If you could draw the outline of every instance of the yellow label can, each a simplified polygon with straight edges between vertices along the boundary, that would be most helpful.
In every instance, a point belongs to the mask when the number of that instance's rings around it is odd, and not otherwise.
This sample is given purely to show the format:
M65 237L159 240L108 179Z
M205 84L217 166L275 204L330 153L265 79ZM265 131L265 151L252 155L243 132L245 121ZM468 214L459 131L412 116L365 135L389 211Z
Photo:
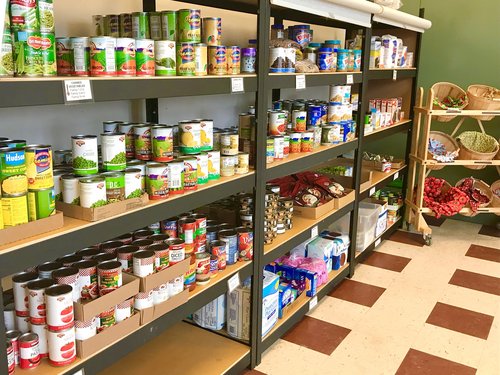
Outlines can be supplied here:
M51 146L41 145L35 145L31 146L27 146L25 150L26 169L26 173L28 180L28 189L45 189L53 187L53 163Z
M16 226L17 225L24 224L28 222L28 215L27 194L20 194L22 195L10 196L2 196L2 207L3 223L4 227Z

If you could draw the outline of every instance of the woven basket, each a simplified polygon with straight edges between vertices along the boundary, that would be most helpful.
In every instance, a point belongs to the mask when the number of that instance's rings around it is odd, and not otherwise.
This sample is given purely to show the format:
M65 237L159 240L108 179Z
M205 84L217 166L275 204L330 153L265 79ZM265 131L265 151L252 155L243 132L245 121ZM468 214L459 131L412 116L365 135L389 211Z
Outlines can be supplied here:
M456 140L449 135L445 133L436 131L431 131L429 138L435 139L442 143L445 147L447 151L451 152L460 150L459 146ZM434 166L432 165L428 165L427 168L431 170L439 170L444 168L444 165L439 165ZM428 153L427 159L433 160L433 154L429 152Z
M453 83L445 82L439 82L434 84L431 88L434 93L434 98L435 98L442 102L446 97L450 96L454 98L465 97L464 104L463 106L455 108L460 110L466 107L468 103L466 92L461 88ZM449 122L457 116L455 115L446 115L444 116L436 116L435 119L440 122ZM438 110L442 110L443 108L433 104L433 108Z
M456 139L460 148L459 151L459 155L458 160L493 160L496 156L499 151L499 144L500 143L496 142L496 147L494 151L489 153L482 153L471 150L462 144L459 138ZM480 166L463 166L466 168L476 170L483 169L487 167L479 165Z
M473 186L473 187L478 189L485 195L489 198L489 201L480 205L481 208L489 206L493 200L493 194L490 186L483 181L478 179L474 179ZM470 214L462 214L460 215L471 217L475 216L479 213L478 212L474 213L471 212ZM465 178L457 182L455 186L456 187L460 186L465 179ZM470 207L469 203L464 207L469 208L471 208Z
M496 190L500 189L500 180L497 180L491 184L491 190L493 199L492 200L490 204L490 207L494 207L496 208L500 207L500 196L498 196L493 192ZM500 214L495 214L498 216L500 216Z
M500 90L490 86L475 84L477 85L470 85L467 89L467 95L469 102L466 108L468 110L500 110ZM474 118L479 120L488 121L496 117L492 115L490 116L486 115L484 116L471 116ZM495 100L489 99L483 96L485 94L492 95Z

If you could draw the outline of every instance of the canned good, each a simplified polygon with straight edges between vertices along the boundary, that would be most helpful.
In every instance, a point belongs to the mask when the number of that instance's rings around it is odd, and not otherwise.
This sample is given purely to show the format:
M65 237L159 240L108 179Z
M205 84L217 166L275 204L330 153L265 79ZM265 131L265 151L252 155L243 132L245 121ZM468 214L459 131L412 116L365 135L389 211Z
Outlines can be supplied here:
M313 150L314 137L314 133L309 131L302 133L301 142L301 152L312 152Z
M236 75L240 74L241 70L241 50L239 46L228 46L226 56L227 54L227 73L230 75Z
M134 309L133 304L134 306L134 298L130 298L116 305L115 312L115 317L116 323L119 323L129 318L133 315Z
M44 77L57 76L56 48L56 43L55 36L53 32L45 32L41 31L40 46L42 53L42 64L43 62L42 74Z
M36 334L37 336L38 334L39 342L39 348L40 358L47 358L48 356L49 349L48 348L48 328L46 324L42 324L44 325L31 325L31 332Z
M220 175L224 177L228 177L233 176L235 175L236 169L237 157L230 155L221 155L220 160Z
M250 73L254 74L256 71L256 48L250 47L248 48L242 48L241 51L241 73Z
M23 317L15 315L15 323L17 330L21 332L22 333L27 333L31 331L31 327L30 318L28 317Z
M152 158L151 130L151 126L142 124L134 126L134 141L135 155L136 159L141 160L151 160Z
M312 127L319 126L321 123L322 113L322 109L320 105L309 105L308 110L307 122L307 126L314 126Z
M4 32L3 39L0 39L0 58L2 62L0 65L0 77L11 77L14 75L15 69L13 54L13 50L12 41L10 33L6 33ZM8 13L5 19L9 19Z
M48 333L49 361L52 366L65 366L75 361L76 356L75 329L76 328L72 327L65 330L54 332L49 330Z
M162 38L161 21L161 13L159 12L149 12L148 15L149 19L150 37L152 39L156 41L156 40L160 40Z
M196 222L195 237L195 253L205 252L206 248L206 241L207 237L206 234L207 220L207 216L203 214L196 214L191 217L194 218Z
M78 283L79 275L79 271L77 268L70 266L64 266L68 268L63 268L56 270L52 272L52 277L57 284L63 284L71 286L72 290L72 300L76 302L80 299L81 293L79 287L79 281ZM81 258L77 257L78 260L72 262L71 264L81 261Z
M100 175L105 178L106 192L106 199L108 203L112 203L124 200L125 198L125 191L126 185L125 178L125 174L120 172L108 172Z
M154 41L150 39L136 39L136 52L135 56L136 60L136 76L155 76L155 58Z
M107 204L106 189L105 177L90 177L88 178L82 178L78 181L79 185L80 197L80 206L87 208L94 208L103 206Z
M206 285L210 280L210 254L206 252L196 253L196 285Z
M105 16L99 15L93 15L92 18L93 23L94 27L94 31L95 35L100 36L104 35L105 32L104 21Z
M284 137L282 136L274 136L270 138L272 138L274 142L274 159L276 160L280 160L284 158Z
M221 18L215 17L207 17L202 19L202 38L203 42L210 46L217 46L221 44L221 34L220 32Z
M11 23L11 27L13 31L24 29L28 30L33 29L38 29L40 24L40 19L39 17L40 11L38 8L40 2L24 1L13 1L10 5ZM47 18L47 25L49 22Z
M238 159L235 173L238 174L245 174L249 172L249 154L245 152L239 152L237 157Z
M115 290L122 286L122 276L121 263L117 261L108 261L102 263L97 266L99 294L102 296Z
M31 29L27 29L23 30L13 30L13 45L15 49L14 53L16 60L16 68L15 72L16 76L39 77L43 75L44 68L43 61L42 38L39 30Z
M208 73L208 49L206 44L202 43L195 43L194 46L194 65L195 63L194 75L199 76L206 76Z
M115 310L116 308L115 306L99 314L99 324L97 329L98 333L99 333L106 329L107 328L111 327L116 324Z
M146 166L147 174L146 185L149 199L153 200L166 199L169 194L169 189L168 168L166 164L158 163L151 163Z
M122 269L125 272L132 272L133 264L133 254L139 251L139 247L134 245L126 245L119 247L117 250L117 258L120 263L121 263Z
M184 248L186 253L191 253L195 251L196 237L196 230L197 224L195 219L187 218L189 219L182 219L178 221L178 228L179 236L184 242Z
M138 230L134 232L134 240L139 240L148 239L150 236L154 234L154 232L148 229L144 229L142 230Z
M201 122L195 121L181 121L179 124L180 145L180 149L181 153L186 154L198 154L201 150Z
M29 221L28 213L27 194L17 194L19 195L7 196L4 195L0 202L2 206L3 216L2 214L3 227L7 227L14 226L26 223Z
M125 138L125 134L117 132L118 133L105 133L101 134L101 146L103 165L104 170L111 171L120 171L125 169L126 165L126 157Z
M116 46L115 50L116 56L116 68L118 76L135 76L137 67L136 60L136 43L135 39L122 37L116 39Z
M83 300L91 300L97 298L99 295L98 291L97 276L97 261L89 259L74 263L73 266L74 268L78 269L78 289L80 292L80 298Z
M208 47L208 58L209 62L208 67L208 75L227 75L227 52L225 46L216 45L212 45Z
M37 367L40 363L41 359L39 349L39 339L37 334L33 333L26 333L18 337L19 352L20 354L19 363L20 369L29 369Z
M176 76L176 45L175 41L171 40L157 40L154 45L155 53L155 74L158 76Z
M217 257L218 265L218 270L222 271L226 269L227 259L227 250L228 246L226 241L217 240L210 242L210 248L211 254Z
M120 33L120 37L124 37L131 38L132 36L132 15L128 13L123 13L119 15Z
M292 130L295 132L302 132L306 131L306 126L307 112L302 110L293 110L292 113Z
M75 321L75 336L76 340L83 341L88 339L96 335L97 333L97 320L95 317L88 321Z
M168 300L169 298L168 285L166 284L162 284L153 289L153 305L158 305Z
M173 127L171 126L157 125L159 126L152 126L151 129L152 151L152 160L159 162L167 162L173 160Z
M126 199L137 198L141 196L143 192L142 185L142 171L138 168L127 168L124 173L125 185L125 190L124 194Z
M46 324L46 306L45 302L44 293L45 289L54 284L54 281L51 279L41 279L37 280L31 281L26 285L28 292L29 312L30 320L31 324Z
M200 150L203 151L208 151L212 150L213 146L213 120L209 119L202 119L198 120L194 120L200 122L200 136L201 146Z
M91 76L116 76L116 59L115 54L116 42L116 38L105 36L98 37L91 37L90 42Z
M154 273L155 261L155 251L142 250L134 253L133 256L133 275L140 277L145 277Z
M204 153L203 153L196 155L197 161L197 181L198 185L200 185L208 183L208 154Z
M14 305L17 316L25 317L29 316L29 309L27 284L32 281L38 279L38 274L34 272L22 272L17 274L12 277L13 292L14 298Z
M178 18L177 22L178 28L178 38L180 42L186 42L201 43L201 11L198 9L182 9L178 11Z
M220 151L209 151L208 153L207 151L208 159L208 179L209 181L216 180L220 178Z
M27 170L26 167L26 161L25 150L22 148L18 148L0 147L0 173L1 195L14 195L26 193L28 188L28 179L26 175Z
M62 186L62 199L64 203L78 205L80 204L80 200L79 181L80 178L73 174L65 174L61 176Z
M214 255L211 255L210 258L210 278L214 278L217 276L218 272L218 257Z
M176 65L177 75L182 76L194 76L196 71L195 52L195 44L190 42L179 42L177 45L177 63Z
M120 20L119 15L106 15L104 18L104 35L110 36L115 38L120 36L120 31L119 22Z
M297 132L292 132L294 133L290 133L290 144L289 149L290 153L297 153L301 152L301 133Z
M115 133L119 132L119 126L120 122L118 121L103 121L103 132L106 133Z
M155 272L159 272L169 267L169 247L165 242L169 237L165 235L157 235L165 238L159 243L157 243L148 247L147 250L153 251L155 256L154 266L155 268Z
M240 227L236 229L238 240L238 254L239 259L245 261L253 259L253 231L247 228Z
M179 238L170 238L165 242L168 244L169 248L169 262L170 266L171 266L184 260L185 258L185 244L183 240Z
M18 362L18 357L15 355L17 354L11 341L7 337L6 347L7 345L7 356L8 374L10 375L14 373L16 364L16 358ZM17 346L17 337L16 339L16 348ZM18 352L18 347L17 350Z
M14 330L15 328L15 316L16 316L14 303L10 303L6 305L5 304L3 311L4 323L6 332L7 331Z
M177 40L177 11L162 11L161 14L162 36L162 39L170 41L174 41Z
M55 285L50 287L45 290L45 294L47 311L47 317L46 317L48 329L52 331L59 331L64 330L73 326L74 317L73 312L73 301L72 292L73 288L69 285L63 284L61 285Z
M229 266L236 263L238 259L238 242L237 235L236 231L232 230L221 230L219 233L219 240L226 242L226 247L227 259L226 261Z
M149 19L147 12L133 12L132 15L132 38L137 39L146 39L150 38L150 34Z
M183 276L179 276L169 281L167 285L169 294L169 296L174 296L180 293L184 290L184 278Z
M108 253L100 253L92 258L92 260L94 260L99 264L110 261L116 261L117 259L117 258L114 254Z
M266 143L266 163L268 164L274 162L274 153L275 155L274 148L274 139L269 137L268 136Z
M93 135L78 135L76 136L72 136L72 155L73 161L72 163L75 175L88 175L97 174L98 170L98 157L97 136Z
M51 279L52 277L52 273L56 270L60 269L64 267L62 263L58 261L53 261L55 262L49 262L42 264L37 267L38 269L39 278L44 279Z
M184 161L184 190L190 191L193 190L197 190L198 185L197 180L198 182L198 171L197 173L198 166L196 157L183 157L177 160Z
M287 125L287 119L288 115L287 115L286 111L268 111L268 135L282 135L285 133Z
M131 233L125 233L115 238L114 240L119 241L124 245L130 245L133 240L133 234Z
M48 217L55 214L55 200L53 188L49 188L47 189L33 190L29 190L27 195L28 207L28 215L29 221L35 221L44 218Z
M313 148L316 148L320 146L321 144L322 131L322 127L318 126L316 127L308 127L307 131L312 132L313 134Z
M154 303L153 296L153 292L152 290L148 292L139 292L134 298L134 307L135 309L140 311L149 308L153 307Z
M221 136L220 140L221 144L221 155L237 155L239 151L239 139L238 134L227 132L229 133L222 133Z

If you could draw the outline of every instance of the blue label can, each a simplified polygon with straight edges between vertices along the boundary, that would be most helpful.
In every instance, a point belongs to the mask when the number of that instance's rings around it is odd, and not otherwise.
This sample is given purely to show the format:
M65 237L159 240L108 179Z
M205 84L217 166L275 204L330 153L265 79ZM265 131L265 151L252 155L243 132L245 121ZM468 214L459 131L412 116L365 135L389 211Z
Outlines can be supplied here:
M311 105L308 107L307 124L309 126L318 126L321 124L322 112L322 106L318 105Z
M238 245L237 234L235 230L223 230L219 232L219 240L226 242L227 252L226 250L227 255L227 259L226 261L227 265L235 264L237 262L239 254L238 249Z

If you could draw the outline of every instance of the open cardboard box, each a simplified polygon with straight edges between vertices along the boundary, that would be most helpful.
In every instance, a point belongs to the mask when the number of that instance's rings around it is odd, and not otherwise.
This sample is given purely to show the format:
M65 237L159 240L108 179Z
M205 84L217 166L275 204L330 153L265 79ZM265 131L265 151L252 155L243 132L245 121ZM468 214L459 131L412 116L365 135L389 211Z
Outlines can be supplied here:
M365 167L374 169L380 171L382 170L382 162L363 160L362 161L362 166ZM405 161L401 159L394 159L391 163L391 169L399 169L403 167L405 165Z
M145 206L149 201L148 195L144 193L141 197L128 199L123 201L108 204L102 207L90 208L86 208L76 205L68 204L60 201L56 202L56 208L64 213L65 216L92 222L110 218L122 213Z
M124 273L122 275L123 281L123 285L119 288L109 293L90 301L81 302L79 301L74 303L75 320L83 321L87 321L114 306L136 295L139 291L139 279L135 276Z
M317 219L331 212L334 208L334 202L335 201L331 200L320 206L316 207L305 207L294 205L294 215L296 214L309 219Z
M352 202L355 200L355 190L347 188L344 188L345 195L343 197L339 198L334 198L333 200L335 209L339 209Z
M140 311L140 324L144 325L171 311L181 305L187 302L189 298L189 289L184 289L182 292L170 298L166 301L158 305Z
M320 172L332 178L336 182L340 183L344 188L352 189L354 185L353 184L353 177L348 176L344 176L328 173ZM354 163L353 159L341 158L336 158L320 165L318 168L321 168L335 166L346 166L353 167ZM360 184L360 191L370 188L371 184L372 175L372 171L363 167L361 171Z
M159 272L149 275L145 277L141 277L133 276L139 279L139 292L148 292L153 289L163 284L167 283L171 280L175 278L188 272L190 263L190 258L186 259Z
M139 328L140 318L140 314L136 312L133 316L113 326L108 328L94 336L84 341L76 340L76 346L77 356L82 359L92 356L95 353L119 340Z
M19 225L2 229L0 229L0 245L2 245L21 240L55 230L64 227L63 212L57 212L53 215L45 218Z

